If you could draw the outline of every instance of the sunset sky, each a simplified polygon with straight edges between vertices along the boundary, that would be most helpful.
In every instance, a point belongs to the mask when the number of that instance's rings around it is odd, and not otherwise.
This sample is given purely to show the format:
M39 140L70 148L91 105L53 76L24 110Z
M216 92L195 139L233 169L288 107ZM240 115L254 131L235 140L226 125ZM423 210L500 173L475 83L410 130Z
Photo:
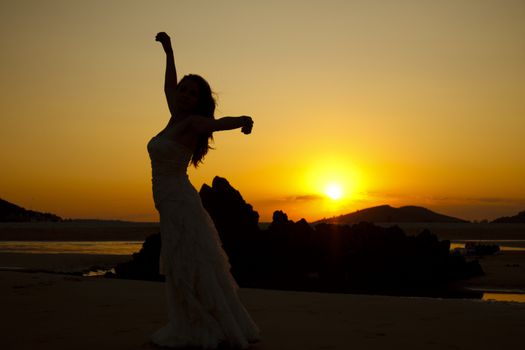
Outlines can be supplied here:
M274 210L283 209L294 221L303 217L311 221L376 205L421 205L438 212L471 220L515 214L525 208L525 1L470 1L410 1L216 1L0 0L0 198L30 209L55 213L65 218L90 218L157 221L151 193L151 172L146 146L149 139L164 127L170 117L163 93L164 53L153 37L161 30L171 35L179 74L198 73L208 80L218 97L217 115L251 115L255 122L252 136L236 130L216 134L214 148L200 168L190 170L190 178L197 189L217 175L226 178L259 213L262 221L269 221ZM334 198L325 193L330 185Z

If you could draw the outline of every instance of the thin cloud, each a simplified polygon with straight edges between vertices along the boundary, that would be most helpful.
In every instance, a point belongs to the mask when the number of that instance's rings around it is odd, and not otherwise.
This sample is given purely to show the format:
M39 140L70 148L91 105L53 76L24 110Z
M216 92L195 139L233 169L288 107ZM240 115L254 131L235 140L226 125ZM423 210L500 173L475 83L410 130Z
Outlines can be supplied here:
M313 201L323 199L324 197L320 195L314 194L310 194L306 195L301 195L293 197L292 196L292 201Z
M303 202L307 202L321 200L324 198L322 195L314 194L302 194L304 195L299 195L283 197L279 197L269 198L257 201L255 201L259 203L272 204L281 204L286 203Z

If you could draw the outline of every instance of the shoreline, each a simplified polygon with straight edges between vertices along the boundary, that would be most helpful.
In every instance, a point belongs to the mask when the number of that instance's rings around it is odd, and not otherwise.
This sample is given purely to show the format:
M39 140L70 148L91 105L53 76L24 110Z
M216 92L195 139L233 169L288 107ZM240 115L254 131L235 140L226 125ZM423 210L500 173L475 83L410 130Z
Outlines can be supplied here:
M397 295L389 293L358 291L334 294L363 295L386 295L394 297L399 296L428 297L434 299L464 299L481 300L485 294L494 294L496 298L505 300L504 295L511 296L515 294L520 303L525 297L525 277L520 270L525 268L525 254L518 252L508 252L497 256L484 257L480 262L486 272L491 272L487 275L466 280L452 282L451 289L425 290L421 291L406 291ZM49 254L4 253L0 253L0 272L14 272L30 274L45 273L60 276L75 276L91 278L103 278L104 273L111 270L116 264L131 260L131 255L121 255L67 254L63 253ZM505 266L507 261L514 261L519 267L509 268ZM333 294L333 292L321 292L325 294ZM104 278L113 279L122 280L117 278Z
M21 241L28 240L33 241L37 240L84 241L97 240L101 241L108 240L113 241L130 240L144 240L148 235L159 232L160 227L158 222L129 222L123 221L73 220L72 221L50 222L0 222L0 241L11 240ZM398 226L408 235L416 235L426 228L440 240L448 240L457 242L466 241L482 241L486 240L505 241L525 241L525 223L437 223L375 223L375 225L385 227ZM259 223L260 229L265 229L270 223Z

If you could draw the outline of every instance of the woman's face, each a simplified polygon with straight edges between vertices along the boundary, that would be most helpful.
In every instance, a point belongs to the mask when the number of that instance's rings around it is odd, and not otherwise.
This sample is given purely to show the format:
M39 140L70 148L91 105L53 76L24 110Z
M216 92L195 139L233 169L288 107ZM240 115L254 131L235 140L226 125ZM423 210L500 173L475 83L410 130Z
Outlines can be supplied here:
M185 112L193 112L196 110L199 100L199 87L197 83L189 79L186 79L181 82L177 88L176 95L176 103L178 108Z

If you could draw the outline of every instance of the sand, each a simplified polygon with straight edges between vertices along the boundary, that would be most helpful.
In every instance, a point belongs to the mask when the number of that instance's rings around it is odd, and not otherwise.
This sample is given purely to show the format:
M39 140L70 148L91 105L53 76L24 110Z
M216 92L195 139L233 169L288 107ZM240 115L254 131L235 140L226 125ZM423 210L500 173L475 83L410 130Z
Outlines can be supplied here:
M525 304L468 300L456 300L314 293L251 289L240 289L240 295L247 308L262 331L263 342L253 345L251 349L429 349L469 349L520 348L523 344L522 333L525 328ZM166 321L166 309L163 283L152 282L69 276L57 274L33 273L2 271L0 275L0 285L2 305L1 349L155 349L148 343L149 335Z
M523 331L525 327L525 303L483 301L479 300L440 299L298 292L241 288L240 295L247 308L262 331L263 342L252 346L251 350L266 349L457 349L491 349L498 348L519 349L523 347ZM33 271L40 270L70 272L83 270L94 265L107 269L119 262L130 260L130 256L119 255L43 254L0 253L0 289L1 297L0 349L159 349L149 345L149 335L167 321L163 283L86 277ZM462 282L464 286L486 290L525 290L525 252L503 252L497 255L481 258L480 262L487 275ZM42 238L48 240L50 231L56 240L65 240L78 225L61 226L41 228L20 225L19 229L0 227L0 238L15 235L30 240ZM117 223L111 230L83 223L74 238L95 239L131 239L127 228ZM132 231L138 240L157 228L146 225ZM1 271L3 267L20 267L33 272Z

